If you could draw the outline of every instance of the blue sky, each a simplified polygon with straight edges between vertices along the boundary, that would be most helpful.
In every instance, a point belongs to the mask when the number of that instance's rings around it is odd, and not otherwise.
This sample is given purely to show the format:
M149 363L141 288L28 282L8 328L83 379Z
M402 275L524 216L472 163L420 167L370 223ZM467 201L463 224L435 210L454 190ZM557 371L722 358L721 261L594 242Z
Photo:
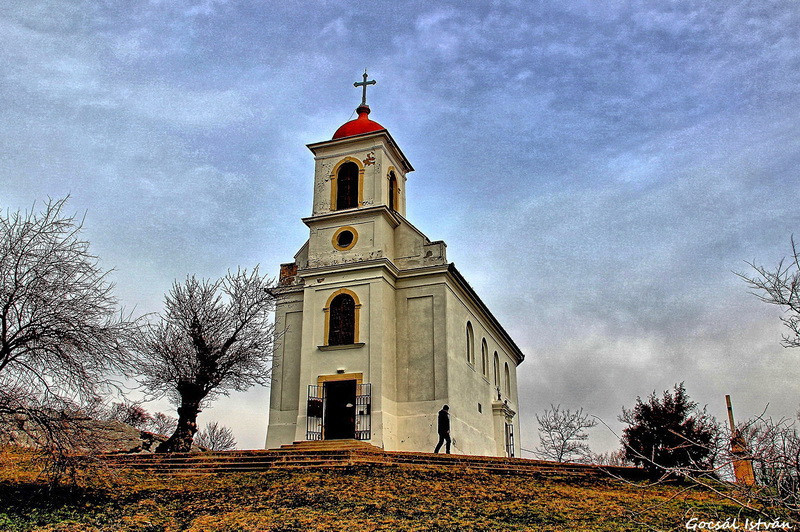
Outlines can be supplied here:
M448 254L524 350L528 360L519 368L523 447L537 445L535 415L551 403L588 409L614 427L621 407L682 380L693 398L724 419L724 393L731 393L738 418L760 413L768 403L772 416L793 416L800 402L800 351L780 348L780 310L757 302L733 271L747 271L746 259L772 266L789 251L789 236L800 229L800 98L800 4L794 1L723 2L412 2L96 1L78 2L31 0L0 5L0 207L28 209L35 200L71 194L70 209L86 213L85 234L105 267L113 268L118 298L137 312L159 311L165 290L188 273L217 278L238 265L276 272L308 237L300 218L310 213L314 161L304 144L325 140L352 115L361 93L352 86L366 67L378 84L370 90L371 117L387 127L417 170L408 176L408 218L431 238L448 242ZM231 426L245 448L263 443L268 391L261 389L217 401L202 414L202 421L218 419ZM608 429L597 427L589 442L599 451L614 445Z

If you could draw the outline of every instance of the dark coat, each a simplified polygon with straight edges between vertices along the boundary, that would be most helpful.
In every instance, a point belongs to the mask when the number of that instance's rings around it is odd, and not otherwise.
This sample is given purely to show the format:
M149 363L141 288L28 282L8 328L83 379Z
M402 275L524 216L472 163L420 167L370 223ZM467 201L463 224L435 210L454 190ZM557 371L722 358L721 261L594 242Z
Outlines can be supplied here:
M449 412L443 409L438 412L438 434L444 434L450 432L450 421Z

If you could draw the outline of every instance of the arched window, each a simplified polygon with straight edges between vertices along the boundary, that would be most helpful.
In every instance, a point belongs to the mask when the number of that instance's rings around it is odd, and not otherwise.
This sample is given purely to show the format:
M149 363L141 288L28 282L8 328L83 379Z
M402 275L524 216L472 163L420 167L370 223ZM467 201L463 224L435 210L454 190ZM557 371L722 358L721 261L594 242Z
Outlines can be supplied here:
M329 313L328 345L347 345L355 343L355 309L356 305L354 299L349 294L343 293L333 298L330 304Z
M494 384L499 390L500 382L500 366L498 353L495 350L494 355L493 375L494 377Z
M488 378L488 347L485 338L482 341L481 351L482 357L481 372L483 376Z
M389 194L388 203L389 209L393 211L397 209L397 181L394 172L390 170L389 175Z
M335 209L338 210L358 207L359 169L358 165L353 162L346 162L339 167L336 179L336 205Z
M509 366L507 362L505 364L504 375L505 393L507 397L511 398L511 379L510 375Z
M472 326L468 320L466 327L466 358L468 363L474 365L474 334Z

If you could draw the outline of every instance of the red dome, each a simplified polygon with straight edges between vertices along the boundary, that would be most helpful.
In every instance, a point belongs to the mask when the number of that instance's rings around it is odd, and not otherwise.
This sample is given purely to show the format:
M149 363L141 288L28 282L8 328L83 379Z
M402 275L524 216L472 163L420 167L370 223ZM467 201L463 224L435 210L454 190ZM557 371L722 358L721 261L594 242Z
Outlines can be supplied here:
M367 115L371 112L367 105L361 105L357 108L358 118L347 122L337 129L332 138L333 140L341 138L373 132L385 129L382 125L369 119Z

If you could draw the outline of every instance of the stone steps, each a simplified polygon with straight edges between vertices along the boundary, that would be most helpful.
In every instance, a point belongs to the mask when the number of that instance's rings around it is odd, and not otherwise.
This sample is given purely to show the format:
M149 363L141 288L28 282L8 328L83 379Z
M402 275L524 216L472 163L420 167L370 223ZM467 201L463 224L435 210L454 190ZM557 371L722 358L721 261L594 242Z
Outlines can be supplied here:
M345 439L341 440L307 441L300 441L289 444L282 445L279 450L299 452L306 451L349 450L366 450L383 451L380 448L366 442L350 439Z
M184 475L241 472L256 472L274 469L341 469L365 465L483 471L502 475L568 475L588 478L595 477L608 477L609 473L632 480L644 479L645 475L642 469L627 467L603 467L583 464L559 463L528 459L393 451L385 451L368 443L352 440L334 440L317 442L296 442L290 445L284 445L280 449L193 453L149 454L124 455L118 454L103 455L101 459L110 466L167 475Z

